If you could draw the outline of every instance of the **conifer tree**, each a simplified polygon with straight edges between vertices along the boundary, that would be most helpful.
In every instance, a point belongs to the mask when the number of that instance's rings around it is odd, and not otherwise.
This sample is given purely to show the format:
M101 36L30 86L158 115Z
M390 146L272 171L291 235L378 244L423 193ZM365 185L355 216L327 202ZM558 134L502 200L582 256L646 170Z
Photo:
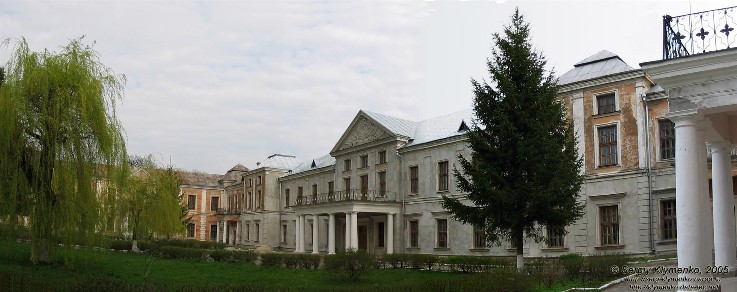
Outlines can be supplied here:
M465 223L484 227L486 244L499 244L502 239L510 240L516 249L518 269L523 267L522 255L525 237L539 242L545 239L544 228L565 227L583 215L583 204L576 199L584 176L579 171L582 166L582 161L577 152L572 124L567 118L562 104L557 101L557 81L552 72L546 73L544 57L530 45L530 28L517 9L512 17L511 25L505 26L503 35L493 34L494 46L491 59L486 60L491 83L471 80L475 94L473 105L476 119L467 134L469 146L472 151L470 159L459 156L460 169L454 167L453 172L459 189L466 193L464 200L443 197L443 205L455 219Z

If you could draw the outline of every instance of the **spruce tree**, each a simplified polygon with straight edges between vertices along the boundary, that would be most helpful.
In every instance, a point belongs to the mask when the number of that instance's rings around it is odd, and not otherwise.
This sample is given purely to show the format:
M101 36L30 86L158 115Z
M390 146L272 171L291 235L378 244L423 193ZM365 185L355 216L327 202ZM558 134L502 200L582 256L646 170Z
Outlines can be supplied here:
M576 199L584 176L579 171L582 166L582 159L578 156L572 124L567 118L562 104L557 101L557 81L552 72L545 72L545 58L530 45L530 28L517 9L512 17L511 25L505 26L503 35L493 34L494 46L491 59L486 60L491 82L471 80L475 94L473 105L476 119L466 135L472 152L469 160L459 155L460 170L454 166L453 173L459 188L466 194L463 200L443 197L443 205L455 219L464 223L483 226L487 245L499 244L502 239L510 240L515 246L517 254L517 268L523 268L522 258L524 239L528 238L538 242L545 240L544 227L565 227L583 215L583 204Z

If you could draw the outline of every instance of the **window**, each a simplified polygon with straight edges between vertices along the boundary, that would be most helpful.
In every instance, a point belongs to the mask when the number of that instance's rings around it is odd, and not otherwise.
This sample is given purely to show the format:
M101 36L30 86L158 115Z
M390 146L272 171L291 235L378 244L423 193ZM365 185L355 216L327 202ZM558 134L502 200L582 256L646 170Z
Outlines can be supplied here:
M282 224L282 229L281 238L280 242L284 244L288 243L287 242L287 224Z
M377 234L376 245L377 247L382 248L385 246L385 226L384 222L378 222L376 226L377 230Z
M217 210L219 207L219 197L212 197L211 200L211 211L217 211Z
M254 238L255 236L255 241L258 242L260 238L260 230L259 226L260 227L259 223L256 223L255 226L255 230L254 228L255 233Z
M262 183L262 177L260 174L257 178L256 183L257 185L261 185Z
M413 194L417 194L419 190L418 179L418 167L416 166L411 166L413 167L409 167L410 173L410 193Z
M599 208L600 216L600 243L602 246L609 245L619 245L619 223L618 206L614 205L615 206L603 206Z
M437 219L436 222L437 239L436 246L438 248L447 248L448 244L447 229L447 219Z
M379 151L378 154L378 164L385 164L387 162L386 151Z
M661 207L661 236L662 240L673 240L677 239L676 218L676 203L675 199L669 199L667 200L662 200L660 205Z
M362 155L364 156L360 156L360 167L363 168L368 167L368 155Z
M329 182L328 183L328 194L331 195L334 193L334 183L335 182L331 181Z
M210 237L211 241L216 241L217 239L217 233L218 225L211 225L210 228Z
M253 183L252 178L249 178L248 181L248 185L249 187L253 186Z
M485 238L485 234L484 227L480 225L474 225L473 228L473 248L479 249L483 248L487 248Z
M298 204L302 204L303 198L303 187L298 187L297 192L297 200Z
M385 196L386 194L386 172L384 171L376 173L378 174L379 186L378 185L379 191L379 195L381 196Z
M363 175L360 177L361 183L361 194L366 195L368 192L368 175Z
M598 115L616 112L616 103L615 105L616 100L615 93L613 92L596 96L597 109L598 109L597 113Z
M350 194L351 186L351 179L349 178L344 178L344 183L345 193L346 195Z
M617 125L612 125L614 126L598 127L599 143L598 147L599 149L599 166L610 166L618 164L617 135Z
M350 171L351 169L351 160L349 159L345 159L344 162L344 171Z
M448 161L443 161L438 163L438 191L448 191Z
M188 195L188 199L187 204L189 210L193 210L196 209L196 195Z
M660 151L660 155L661 160L671 159L675 159L675 136L674 123L670 120L659 120Z
M285 206L289 207L288 206L290 205L290 191L289 189L285 189Z
M564 228L560 227L548 226L546 231L547 235L547 244L548 248L555 248L564 247L564 238L565 232Z
M250 224L246 223L248 224L245 224L245 231L246 241L250 241L251 236L250 235Z
M257 190L256 197L255 201L256 199L255 205L256 203L256 208L259 209L261 208L261 190Z
M313 184L312 187L312 194L313 196L317 196L318 192L317 191L317 184Z
M411 220L413 221L409 221L409 235L410 239L409 244L410 242L410 247L414 248L419 247L419 228L418 221L416 220Z
M248 199L247 206L248 210L252 210L253 206L253 199L252 192L248 192Z
M195 225L194 223L190 223L188 224L187 225L187 232L186 236L189 238L193 238L195 235Z

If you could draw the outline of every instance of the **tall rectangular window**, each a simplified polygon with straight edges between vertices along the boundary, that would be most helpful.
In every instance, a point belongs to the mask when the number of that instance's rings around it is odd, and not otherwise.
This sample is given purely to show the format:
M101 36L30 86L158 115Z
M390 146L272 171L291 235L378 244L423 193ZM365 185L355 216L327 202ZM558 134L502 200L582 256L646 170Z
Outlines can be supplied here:
M258 176L257 177L256 184L258 185L262 184L262 176L260 175Z
M186 236L189 238L193 238L195 235L195 225L194 223L190 223L188 224L187 225L187 232Z
M361 194L365 194L364 195L368 193L368 175L363 175L360 177L361 183Z
M667 200L662 200L660 205L661 209L661 236L662 240L674 240L677 238L676 219L676 203L675 199L669 199Z
M363 168L368 167L368 155L362 155L364 156L360 156L360 167Z
M448 171L448 161L443 161L438 163L438 191L448 191L449 182Z
M344 190L346 195L349 195L351 190L351 180L349 176L348 178L344 178Z
M285 189L285 205L286 207L290 206L290 191L289 189Z
M660 157L662 160L675 158L675 136L674 123L670 120L667 119L659 121L660 151Z
M597 114L604 114L616 112L615 93L611 92L613 93L609 93L596 96L597 106L598 110Z
M217 211L217 210L219 207L219 197L212 197L211 200L211 211Z
M599 208L600 218L600 243L602 246L609 245L619 245L619 221L618 208L617 204L612 206L603 206Z
M187 205L189 210L193 210L196 209L196 195L188 195L188 200Z
M312 194L313 196L317 196L318 192L317 191L317 184L313 184L312 187Z
M328 183L328 194L331 195L334 193L334 183L335 182L331 181L329 182Z
M252 210L253 208L253 197L252 192L249 191L248 193L247 206L248 210Z
M409 221L409 233L410 241L409 239L410 247L415 247L413 248L419 247L419 225L417 220L411 220L413 221Z
M616 165L618 162L617 129L617 125L612 125L614 126L598 127L599 143L598 147L599 149L599 166L607 166Z
M345 159L344 162L344 171L350 171L351 169L351 160L349 159Z
M441 248L447 248L448 244L447 229L447 219L438 219L436 220L436 224L437 238L436 247Z
M217 239L217 233L218 225L211 225L210 228L210 240L212 241L216 241Z
M284 244L288 243L287 242L287 224L283 224L282 227L282 231L281 238L280 242Z
M473 247L478 249L483 248L487 248L485 238L485 231L483 226L479 225L474 225L473 228L473 236L474 242Z
M246 241L250 241L251 236L250 235L250 223L246 223L248 224L245 224L245 233Z
M379 182L379 186L378 187L380 196L385 196L386 194L386 172L384 171L380 172L377 173L377 174Z
M387 162L387 160L386 151L379 151L378 154L378 164L383 164Z
M565 231L563 227L548 226L546 231L547 239L547 246L550 248L555 248L564 247L564 237Z
M256 242L260 241L260 225L261 224L257 223L255 225L255 236L254 234L255 240Z
M302 201L304 200L303 195L303 186L302 188L301 186L297 188L297 200L298 204L301 204L305 203Z
M383 222L378 222L376 225L377 231L376 247L383 248L385 245L385 223Z
M410 175L410 193L412 194L416 194L419 192L418 175L418 167L416 166L411 166L413 167L409 167Z

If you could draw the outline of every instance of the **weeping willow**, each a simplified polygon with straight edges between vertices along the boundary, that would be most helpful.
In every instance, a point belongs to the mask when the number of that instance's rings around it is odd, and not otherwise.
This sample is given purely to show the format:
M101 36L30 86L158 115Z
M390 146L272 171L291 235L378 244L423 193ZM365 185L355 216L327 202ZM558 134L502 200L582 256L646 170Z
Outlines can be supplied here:
M118 196L119 202L113 205L118 206L120 220L118 220L120 230L125 230L130 235L133 242L133 250L137 252L137 240L141 238L166 237L182 234L185 229L180 217L181 210L180 189L180 182L172 167L163 169L157 165L154 159L150 155L144 158L136 157L134 167L129 177L125 190Z
M12 47L12 54L5 67L5 78L0 87L0 217L3 224L30 224L32 248L31 261L35 264L50 263L50 244L59 242L68 244L93 241L105 232L114 218L115 200L109 198L125 179L126 153L121 126L116 116L116 103L122 101L125 79L100 63L98 54L79 37L57 51L32 52L24 39L4 42L5 47Z

